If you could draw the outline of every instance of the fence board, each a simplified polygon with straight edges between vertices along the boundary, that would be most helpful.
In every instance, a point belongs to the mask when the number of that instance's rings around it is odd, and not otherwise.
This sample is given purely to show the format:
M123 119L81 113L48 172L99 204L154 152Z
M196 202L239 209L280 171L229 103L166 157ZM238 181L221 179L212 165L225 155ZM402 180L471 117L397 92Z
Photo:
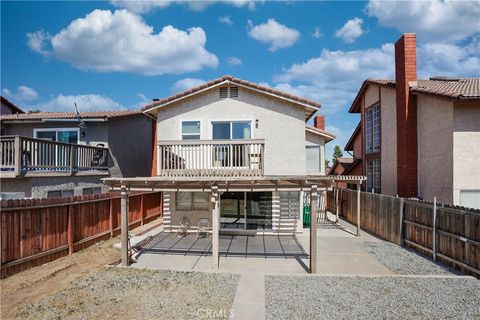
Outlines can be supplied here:
M6 200L1 201L1 217L0 221L1 235L1 278L6 277L24 270L56 259L69 253L69 236L73 243L72 252L85 248L99 241L110 237L111 227L115 230L120 224L120 199L118 193L107 193L109 194L91 195L75 197L44 199ZM162 205L161 192L131 194L130 198L129 219L133 223L130 228L138 226L142 218L141 203L144 203L145 217L152 220L162 214ZM71 235L69 235L69 207L71 207ZM121 230L116 230L113 235L119 234Z
M409 248L429 257L432 256L433 205L427 202L408 200L385 195L361 192L361 228L389 241L400 245L404 243ZM440 204L437 208L436 235L436 251L438 260L465 273L480 277L480 210L476 210L459 207L454 207ZM335 189L328 193L328 210L336 214L334 191L338 190L339 202L338 215L352 224L356 224L356 191L345 189Z

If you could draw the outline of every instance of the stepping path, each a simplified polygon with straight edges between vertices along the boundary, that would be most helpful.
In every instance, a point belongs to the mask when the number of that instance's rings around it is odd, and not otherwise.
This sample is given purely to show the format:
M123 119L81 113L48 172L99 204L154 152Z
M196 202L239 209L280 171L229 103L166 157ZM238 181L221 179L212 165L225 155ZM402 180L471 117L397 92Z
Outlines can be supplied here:
M231 319L250 319L248 320L257 319L265 319L265 276L260 274L242 274L238 284L236 293L232 307L233 311Z

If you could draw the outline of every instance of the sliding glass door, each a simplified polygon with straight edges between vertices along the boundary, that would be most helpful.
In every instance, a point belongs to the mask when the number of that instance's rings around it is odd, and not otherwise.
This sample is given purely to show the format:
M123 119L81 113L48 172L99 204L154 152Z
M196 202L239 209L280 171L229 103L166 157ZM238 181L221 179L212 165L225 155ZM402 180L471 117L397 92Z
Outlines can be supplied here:
M272 196L271 192L225 192L221 194L220 203L220 213L221 229L241 229L248 230L267 229L271 229L272 219Z

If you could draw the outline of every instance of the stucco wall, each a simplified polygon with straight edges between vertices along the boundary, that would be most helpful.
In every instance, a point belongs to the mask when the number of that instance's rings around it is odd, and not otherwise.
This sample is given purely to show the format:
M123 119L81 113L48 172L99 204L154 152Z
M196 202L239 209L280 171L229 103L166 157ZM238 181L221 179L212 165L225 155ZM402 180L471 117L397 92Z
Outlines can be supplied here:
M397 195L397 141L396 118L396 95L394 89L386 88L381 88L381 105L380 109L381 123L381 193L389 195Z
M379 101L380 98L379 93L379 86L369 85L365 92L364 98L365 100L365 107L367 108L373 104Z
M306 172L311 174L313 173L325 175L325 145L324 138L318 135L314 134L310 132L306 132L305 140L306 142L306 146L318 146L320 147L319 154L320 168L320 172ZM306 168L308 167L307 165Z
M454 204L460 204L460 190L476 190L480 191L480 107L479 103L457 103L454 108L453 121L453 188L453 198Z
M105 176L83 177L46 177L24 178L1 179L1 194L23 194L24 197L31 198L46 198L48 194L48 191L69 190L74 190L74 196L83 195L83 188L101 187L103 192L108 192L108 187L104 186L101 180Z
M305 157L300 155L305 155L305 122L303 110L292 106L280 100L267 98L266 96L239 88L239 99L219 99L218 87L204 93L195 95L194 98L185 99L174 106L167 107L160 111L157 118L157 134L158 140L181 140L181 120L201 120L201 139L207 140L212 139L212 130L211 121L240 120L248 120L253 122L252 139L265 139L265 166L264 171L265 175L292 175L305 174ZM255 128L255 123L258 118L258 128Z
M431 201L435 195L438 202L453 203L453 122L454 116L453 105L450 101L424 95L418 95L417 100L418 164L418 196L426 200Z
M151 175L152 149L152 119L142 114L138 115L111 119L108 125L108 142L111 158L113 164L110 169L111 176L132 177L145 177Z

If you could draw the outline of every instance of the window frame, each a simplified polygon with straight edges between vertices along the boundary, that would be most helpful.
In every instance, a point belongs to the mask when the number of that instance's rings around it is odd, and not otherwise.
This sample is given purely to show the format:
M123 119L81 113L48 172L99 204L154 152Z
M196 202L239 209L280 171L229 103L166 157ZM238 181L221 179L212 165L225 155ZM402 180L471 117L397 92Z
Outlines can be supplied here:
M187 192L180 192L176 193L175 198L175 210L178 211L187 211L191 212L196 211L205 211L209 210L210 199L209 198L209 193L207 192L185 191ZM206 209L204 206L198 207L195 206L195 200L194 202L195 194L205 194L207 198L206 205L207 203L207 205ZM190 194L189 201L190 202L187 206L183 206L183 204L180 209L178 203L178 201L179 197L177 196L181 193L186 194Z
M380 101L378 101L365 108L365 132L364 136L365 140L365 155L373 154L381 152L381 105ZM378 133L378 144L375 143L377 137L376 133Z
M367 159L365 163L365 171L367 178L365 185L365 192L372 192L372 188L374 193L381 193L381 159L377 157L378 158Z
M249 119L245 120L212 120L211 123L211 136L212 140L247 140L254 139L253 135L253 120ZM250 129L250 138L246 138L236 139L232 138L233 136L233 123L249 123ZM213 137L214 127L213 129L215 123L229 123L230 130L229 131L230 138L228 139L214 139Z
M188 120L182 119L180 122L180 140L202 140L202 121L197 119L192 120ZM183 131L183 123L186 122L198 122L199 124L199 134L190 134L192 133L184 134ZM198 139L194 138L189 138L185 139L184 136L199 136L199 138Z
M46 132L55 131L55 142L59 142L58 139L58 132L61 131L75 131L77 134L77 142L74 144L79 144L80 140L80 128L70 127L71 128L66 127L68 128L34 128L33 131L33 137L37 139L42 139L37 137L37 133L42 132Z

